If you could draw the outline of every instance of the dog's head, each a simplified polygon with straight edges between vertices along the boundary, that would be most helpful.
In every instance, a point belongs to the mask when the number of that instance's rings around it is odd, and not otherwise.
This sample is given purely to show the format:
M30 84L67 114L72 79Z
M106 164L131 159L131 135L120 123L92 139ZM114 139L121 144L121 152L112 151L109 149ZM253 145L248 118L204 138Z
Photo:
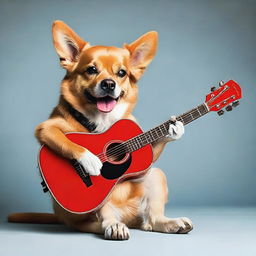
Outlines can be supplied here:
M55 21L53 24L53 42L60 59L61 66L67 70L67 74L62 83L62 94L74 105L80 109L86 108L87 110L108 113L112 111L119 103L124 102L130 105L126 108L131 111L136 102L137 96L137 88L136 83L143 73L148 64L152 61L157 49L157 33L153 31L145 34L131 44L125 44L123 48L100 46L92 46L87 42L82 39L69 27L61 21Z

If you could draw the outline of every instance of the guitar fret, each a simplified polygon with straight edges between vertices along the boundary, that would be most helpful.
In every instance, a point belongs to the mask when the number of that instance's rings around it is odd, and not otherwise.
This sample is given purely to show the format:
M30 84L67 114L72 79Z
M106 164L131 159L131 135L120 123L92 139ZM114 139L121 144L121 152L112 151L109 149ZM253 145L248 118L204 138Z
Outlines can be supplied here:
M136 138L135 142L136 150L140 148L140 143L138 138Z
M159 126L160 130L160 131L162 134L163 137L164 135L164 133L161 127L162 126Z
M133 142L131 142L131 146L134 152L136 150L135 146Z
M154 138L154 134L153 134L152 130L149 130L149 134L151 135L151 138Z
M139 143L142 145L144 144L143 141L143 139L140 135L138 138Z
M141 141L143 145L147 145L146 144L145 136L141 136L143 135L139 136L141 137Z
M184 123L184 121L181 115L180 118L179 118L182 123ZM177 119L178 119L178 118L177 117Z
M156 129L153 129L153 130L155 134L155 138L159 139L160 138L158 134Z
M169 132L167 128L163 123L162 125L161 125L164 132L164 136L168 135Z
M158 137L160 138L161 137L161 133L159 136L159 128L157 126L155 129L157 136Z
M191 114L187 117L188 121L189 122L193 121L193 118L191 116Z
M140 136L141 143L143 146L146 145L145 137L144 136Z
M193 119L194 120L200 117L201 115L196 108L195 111L192 113Z
M169 122L165 122L164 125L167 132L168 135L169 129L169 124L170 126Z
M148 140L148 137L146 132L145 134L146 142L149 143L150 143L150 140Z
M195 109L196 112L192 112L189 114L193 117L191 118L194 119L198 117L198 113Z
M201 116L200 108L198 107L197 109L200 116Z

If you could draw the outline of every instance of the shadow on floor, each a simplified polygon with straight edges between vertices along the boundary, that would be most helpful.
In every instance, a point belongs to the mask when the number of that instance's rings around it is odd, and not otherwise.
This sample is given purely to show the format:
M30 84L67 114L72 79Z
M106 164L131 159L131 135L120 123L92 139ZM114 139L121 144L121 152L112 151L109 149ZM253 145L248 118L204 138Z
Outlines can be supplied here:
M72 235L73 234L76 236L80 234L84 236L85 234L62 224L37 224L17 223L11 223L5 222L1 224L1 231L12 232L29 232L51 234L57 234L61 235L66 234ZM100 239L104 239L103 235L98 234L86 233L86 236L87 235L99 238Z

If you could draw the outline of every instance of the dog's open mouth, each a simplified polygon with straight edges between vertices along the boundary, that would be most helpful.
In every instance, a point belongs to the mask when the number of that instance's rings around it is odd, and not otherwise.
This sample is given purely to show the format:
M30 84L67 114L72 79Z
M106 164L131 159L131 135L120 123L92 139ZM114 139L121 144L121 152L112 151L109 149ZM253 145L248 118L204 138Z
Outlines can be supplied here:
M85 93L85 95L90 102L96 104L98 110L105 113L111 112L114 108L119 98L114 98L110 96L107 96L98 98L93 96L86 90Z
M108 96L101 98L97 98L97 107L99 111L107 113L108 112L112 111L114 108L117 102L118 98L116 99L113 98L109 96Z

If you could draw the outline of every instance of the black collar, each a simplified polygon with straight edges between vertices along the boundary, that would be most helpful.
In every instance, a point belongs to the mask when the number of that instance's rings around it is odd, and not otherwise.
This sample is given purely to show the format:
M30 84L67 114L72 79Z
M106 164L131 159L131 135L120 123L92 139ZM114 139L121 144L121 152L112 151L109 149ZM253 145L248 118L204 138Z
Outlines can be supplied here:
M91 121L85 116L74 108L72 106L69 102L64 99L64 104L65 106L69 112L73 117L75 119L82 125L91 132L93 132L96 128L97 127L95 123Z

